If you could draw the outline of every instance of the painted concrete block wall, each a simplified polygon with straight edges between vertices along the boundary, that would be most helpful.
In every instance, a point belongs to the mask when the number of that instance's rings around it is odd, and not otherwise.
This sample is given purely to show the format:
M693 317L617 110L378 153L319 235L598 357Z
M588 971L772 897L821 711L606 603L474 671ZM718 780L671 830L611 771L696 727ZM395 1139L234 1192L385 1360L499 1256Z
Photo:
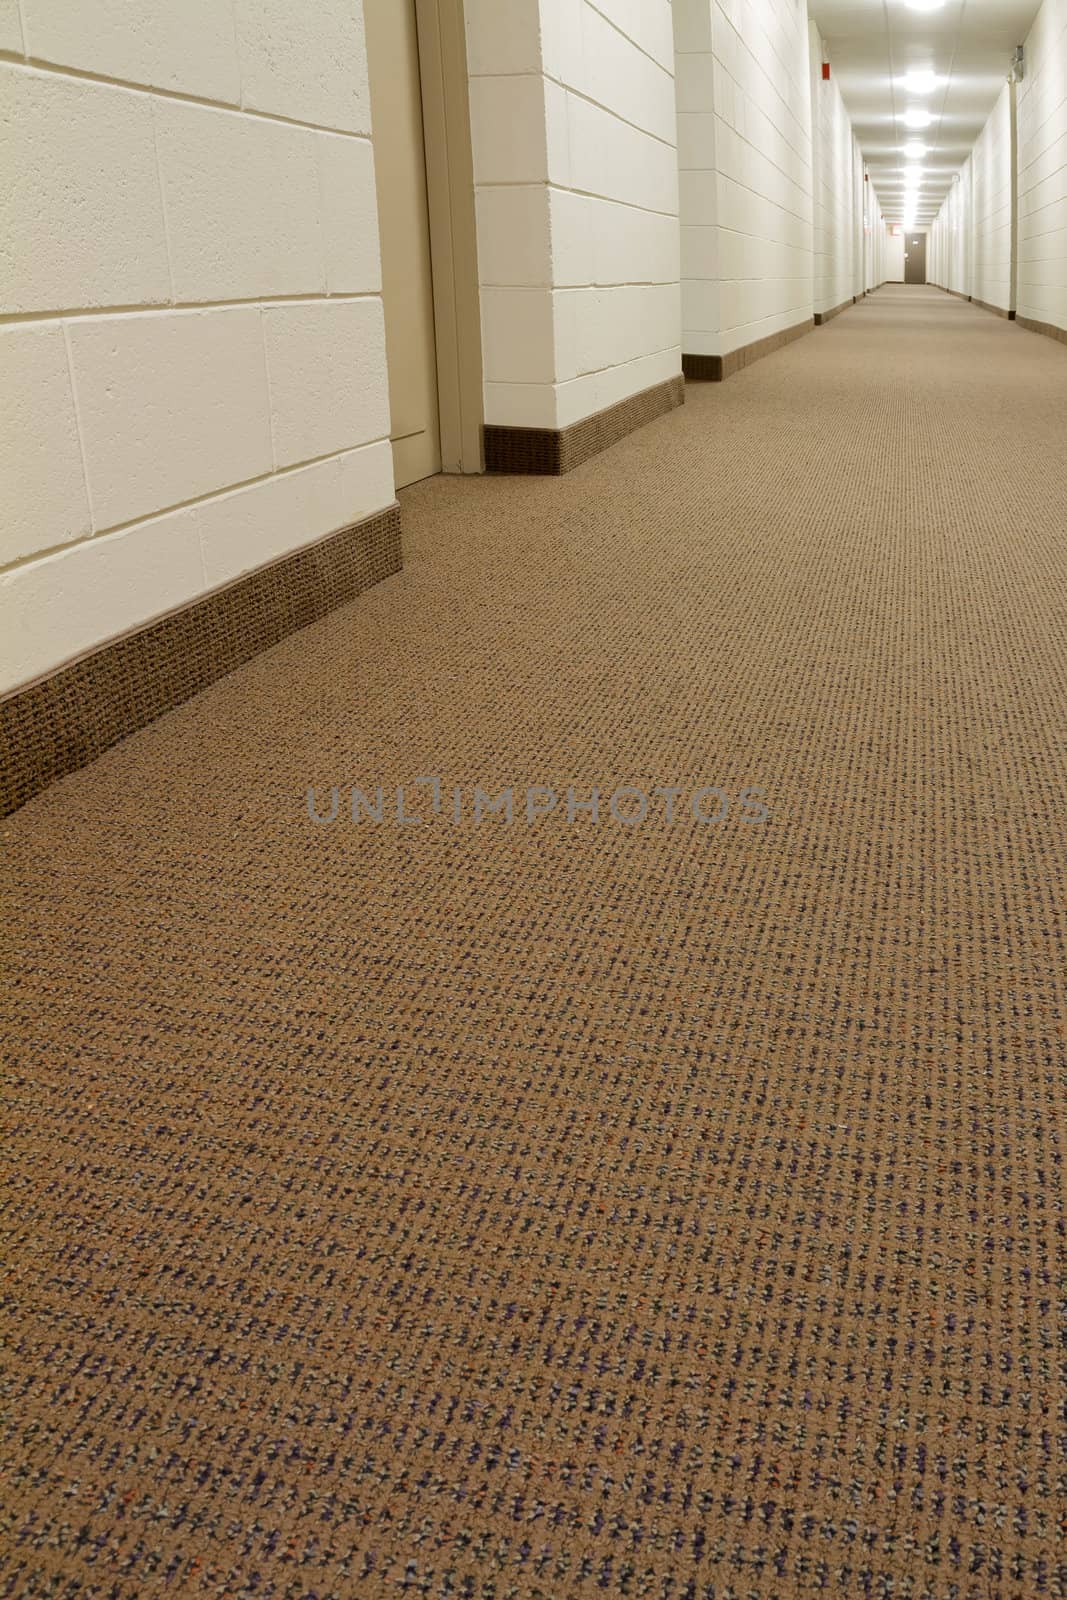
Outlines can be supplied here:
M947 222L947 207L952 195L948 195L933 222L927 229L927 282L941 288L946 288ZM901 275L903 275L903 244L901 250Z
M967 296L972 293L970 268L973 225L972 194L972 160L969 156L952 186L934 222L927 231L927 280L955 293Z
M992 112L974 147L971 158L973 181L971 259L971 294L977 299L1006 310L1012 309L1012 186L1011 87L1006 83Z
M854 245L854 257L853 293L858 296L862 295L866 287L865 274L865 232L866 186L864 177L865 165L859 141L852 135L853 163L853 212L855 240Z
M904 282L904 265L905 243L903 233L887 235L885 249L885 282ZM932 242L932 236L928 234L928 275L931 282L938 281L934 276L934 246Z
M1026 72L1017 92L1018 184L1018 260L1017 313L1023 317L1067 330L1067 0L1044 0L1025 44Z
M881 212L881 207L872 185L871 188L877 207L878 250L877 257L877 282L871 287L880 287L888 280L888 262L889 230L888 225Z
M812 315L811 289L812 166L810 93L807 76L806 13L790 0L674 0L683 267L683 345L689 354L724 354L803 321Z
M25 0L0 12L0 164L7 178L0 204L0 393L7 452L0 571L0 691L11 689L264 563L383 508L394 499L374 182L361 0L232 0L139 0L135 21L123 0Z
M829 312L853 298L862 268L856 261L854 142L851 125L835 78L822 79L823 44L816 26L809 24L808 56L814 154L813 215L813 303L815 312Z
M954 287L962 294L969 296L973 293L972 271L974 219L973 198L973 159L969 157L961 168L957 185L959 226L954 237L955 250L954 261Z
M466 12L481 297L486 422L563 428L680 372L680 297L674 65L670 0L470 0Z
M936 217L927 230L927 278L929 283L944 289L949 288L949 250L951 199L951 191L943 203Z
M865 288L869 291L880 287L886 280L886 253L887 231L877 194L872 183L866 181L864 185L864 211L863 216L864 238Z

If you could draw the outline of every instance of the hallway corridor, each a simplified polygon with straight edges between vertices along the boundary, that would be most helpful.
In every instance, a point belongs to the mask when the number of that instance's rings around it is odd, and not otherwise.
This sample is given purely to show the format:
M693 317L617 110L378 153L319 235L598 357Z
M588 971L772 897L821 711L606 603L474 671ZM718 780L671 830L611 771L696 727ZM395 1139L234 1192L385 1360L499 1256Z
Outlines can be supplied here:
M43 793L3 823L6 961L13 980L5 1061L12 1191L0 1597L463 1597L769 1600L797 1596L1019 1600L1065 1593L1057 1544L1057 1266L1064 1222L1062 1128L1067 1037L1067 654L1067 350L935 289L890 286L725 383L688 384L685 404L563 477L434 477L403 492L405 569L248 664ZM474 810L474 789L514 792L514 815ZM348 809L352 786L384 796L381 822ZM724 790L724 820L697 821L692 796Z

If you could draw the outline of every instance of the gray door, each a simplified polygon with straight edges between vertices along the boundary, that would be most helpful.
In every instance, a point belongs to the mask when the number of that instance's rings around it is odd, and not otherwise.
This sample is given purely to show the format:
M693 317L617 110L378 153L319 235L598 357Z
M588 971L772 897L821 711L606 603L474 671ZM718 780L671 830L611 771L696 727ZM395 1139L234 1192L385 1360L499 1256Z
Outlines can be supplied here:
M905 263L904 282L910 284L926 284L926 237L925 233L905 235Z

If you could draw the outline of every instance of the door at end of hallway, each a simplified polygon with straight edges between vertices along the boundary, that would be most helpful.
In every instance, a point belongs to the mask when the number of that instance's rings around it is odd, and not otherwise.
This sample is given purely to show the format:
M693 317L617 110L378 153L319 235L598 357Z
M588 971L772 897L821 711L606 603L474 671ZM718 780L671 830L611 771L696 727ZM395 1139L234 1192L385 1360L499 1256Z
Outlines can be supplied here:
M910 232L905 237L904 282L908 284L925 284L927 280L926 269L926 232Z

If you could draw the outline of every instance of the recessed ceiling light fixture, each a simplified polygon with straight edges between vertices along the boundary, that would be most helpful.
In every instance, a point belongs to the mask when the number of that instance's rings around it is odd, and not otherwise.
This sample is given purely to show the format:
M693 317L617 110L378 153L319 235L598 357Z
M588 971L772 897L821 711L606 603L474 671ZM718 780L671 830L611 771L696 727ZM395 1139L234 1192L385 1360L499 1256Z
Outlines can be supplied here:
M933 92L939 85L942 80L933 72L929 70L913 70L905 74L902 80L903 87L909 93L923 95Z
M906 127L917 130L923 129L929 126L933 120L932 115L928 112L918 109L909 109L904 113L903 120Z
M902 148L902 152L905 157L912 160L921 159L927 152L927 146L923 143L919 141L908 141Z
M941 9L945 0L905 0L905 4L911 9L917 12L932 12Z

